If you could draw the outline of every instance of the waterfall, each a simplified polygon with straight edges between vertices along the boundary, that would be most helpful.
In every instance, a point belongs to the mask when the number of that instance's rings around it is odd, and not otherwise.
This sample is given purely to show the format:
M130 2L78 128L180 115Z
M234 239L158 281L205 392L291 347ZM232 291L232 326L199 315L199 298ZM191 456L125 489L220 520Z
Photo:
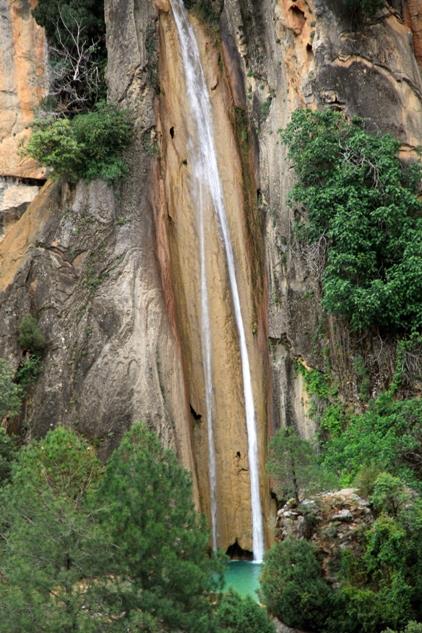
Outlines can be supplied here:
M208 305L208 293L205 257L204 216L206 200L210 196L216 214L225 252L235 320L238 332L242 371L246 423L248 439L248 455L251 495L251 505L254 561L261 562L264 552L263 522L260 493L258 440L250 365L236 274L233 247L231 241L222 187L217 160L211 104L195 35L182 0L171 0L172 7L179 38L194 132L191 139L192 162L196 187L194 192L198 209L198 225L200 249L201 303L201 321L208 430L210 485L215 488L211 491L213 545L217 540L216 462L214 434L211 342L211 329Z

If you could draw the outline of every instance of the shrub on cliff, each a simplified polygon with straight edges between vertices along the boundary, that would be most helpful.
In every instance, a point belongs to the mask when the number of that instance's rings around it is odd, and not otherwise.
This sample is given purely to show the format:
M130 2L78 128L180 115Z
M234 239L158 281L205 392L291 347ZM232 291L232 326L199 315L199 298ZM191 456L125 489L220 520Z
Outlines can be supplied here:
M41 354L44 350L46 346L46 342L45 337L39 326L37 321L33 316L28 314L23 317L19 325L19 329L18 340L19 344L24 351L28 351L37 354Z
M22 392L20 387L14 381L14 374L8 363L5 359L0 358L0 421L6 416L13 416L17 415L20 409L22 400Z
M272 547L266 554L261 583L263 600L272 614L291 627L303 629L312 632L322 632L332 609L334 595L332 590L323 578L321 566L316 556L316 550L308 541L287 539Z
M325 443L322 459L325 469L334 471L344 485L350 485L363 469L371 468L375 473L385 471L400 478L416 489L420 489L422 477L422 401L418 399L395 401L385 395L371 402L367 411L363 414L351 416L347 426L342 432Z
M298 228L299 241L315 245L324 243L326 247L325 267L322 274L323 306L328 313L346 318L354 330L361 330L375 326L397 332L420 330L422 326L422 229L421 204L417 196L422 171L417 164L403 164L398 157L400 143L389 135L373 134L366 131L361 120L349 121L343 114L330 110L321 111L297 110L293 115L291 122L282 133L282 140L287 145L298 179L291 196L292 202L304 207L308 213Z
M111 103L99 102L93 112L78 115L71 119L46 120L38 121L34 126L34 130L25 150L28 155L46 167L51 168L53 177L63 177L71 182L76 182L80 179L90 180L97 179L112 181L122 177L127 170L122 154L131 141L132 133L132 124L127 111L121 110Z

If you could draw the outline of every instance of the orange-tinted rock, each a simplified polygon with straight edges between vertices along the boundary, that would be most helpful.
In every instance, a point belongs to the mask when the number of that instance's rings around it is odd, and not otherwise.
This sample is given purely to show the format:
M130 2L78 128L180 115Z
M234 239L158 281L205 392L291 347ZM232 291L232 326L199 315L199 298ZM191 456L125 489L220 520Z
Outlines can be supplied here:
M170 262L176 301L176 315L180 330L188 393L193 410L201 416L201 420L192 418L193 456L198 480L202 510L209 515L209 493L207 427L201 337L199 249L196 204L190 187L193 166L189 162L189 105L186 100L184 72L181 64L178 39L173 20L164 14L160 19L161 33L160 83L162 88L160 105L163 193L161 213L167 228ZM218 543L224 550L236 541L245 550L252 550L252 529L247 435L245 421L242 374L236 325L234 321L224 249L211 203L206 218L207 267L209 300L212 328L213 382L215 401L215 417L214 421L217 461ZM265 325L259 314L263 293L262 263L253 258L249 235L251 219L246 204L244 179L238 145L233 126L233 105L230 91L215 48L206 32L195 22L196 31L214 115L217 152L236 263L236 268L251 365L260 445L261 493L265 517L269 517L269 492L265 474L265 453L267 430L265 371L266 349L259 348L259 340ZM255 275L261 266L261 278ZM259 228L255 226L257 239Z
M415 56L419 64L422 64L422 0L408 0L405 4L405 14L406 20L410 27L413 33L413 39Z
M0 53L0 176L43 178L43 171L32 160L19 156L20 145L27 139L29 132L28 127L34 118L34 112L47 92L47 54L46 43L43 29L37 25L31 14L31 8L36 2L23 0L0 0L0 38L1 42Z

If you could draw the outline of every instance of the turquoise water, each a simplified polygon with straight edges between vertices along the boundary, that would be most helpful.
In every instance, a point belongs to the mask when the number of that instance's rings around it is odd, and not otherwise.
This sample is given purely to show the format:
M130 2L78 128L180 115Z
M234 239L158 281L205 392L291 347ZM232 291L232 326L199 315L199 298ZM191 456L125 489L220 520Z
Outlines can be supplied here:
M234 590L242 596L250 596L258 602L257 590L259 589L259 579L262 565L244 561L233 561L228 564L224 576L225 583L224 588L225 591L232 589Z

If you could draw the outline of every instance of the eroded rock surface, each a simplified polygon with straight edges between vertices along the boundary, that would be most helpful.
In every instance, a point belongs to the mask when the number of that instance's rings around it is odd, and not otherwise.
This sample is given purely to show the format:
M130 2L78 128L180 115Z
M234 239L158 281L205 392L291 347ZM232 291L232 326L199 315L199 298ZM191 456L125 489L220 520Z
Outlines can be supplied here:
M335 583L340 561L341 552L345 550L351 550L356 557L362 554L362 531L373 523L374 517L368 501L360 496L355 489L345 489L337 491L321 494L305 500L298 504L293 500L286 503L277 513L277 538L281 541L287 538L302 539L310 540L321 554L324 574L328 581Z
M94 440L104 454L109 452L123 432L135 419L142 419L158 430L165 443L174 446L193 476L196 501L205 512L209 507L201 357L199 334L197 243L188 184L191 166L186 164L187 124L184 79L168 0L106 0L109 98L134 112L135 138L127 153L130 174L113 189L99 182L69 188L62 183L48 184L24 212L33 192L32 183L21 179L41 179L42 171L17 157L16 146L45 90L45 44L42 34L29 15L29 2L0 0L2 56L0 65L0 178L0 206L5 236L0 246L0 351L16 368L21 359L16 337L19 320L29 311L37 316L49 342L41 376L27 401L21 427L38 436L57 423L72 425ZM315 434L302 377L295 370L296 361L321 369L328 363L342 388L341 397L359 406L357 379L352 365L357 352L364 354L373 394L384 388L392 372L394 347L374 337L358 342L340 321L324 317L319 307L318 252L300 253L292 230L296 217L287 200L294 177L278 135L296 107L331 107L368 118L373 128L391 132L400 138L404 157L411 157L422 140L422 81L418 61L419 5L415 0L404 14L400 2L384 9L357 33L339 21L323 0L224 0L218 35L206 25L195 22L213 103L218 148L235 249L251 357L260 431L262 470L266 437L279 425L293 422L306 438ZM242 393L237 345L224 262L216 230L208 226L213 310L221 335L214 338L220 429L218 440L219 475L224 547L236 535L244 548L250 547L250 513L245 430L242 424ZM346 531L354 523L336 518ZM267 525L272 528L269 502L266 506Z
M34 117L34 113L48 89L47 66L47 48L43 29L37 25L31 14L31 8L35 5L34 0L0 0L0 192L0 240L5 230L19 215L24 210L22 206L32 201L39 190L38 180L44 180L44 172L33 160L21 157L20 148L30 133L29 127Z

